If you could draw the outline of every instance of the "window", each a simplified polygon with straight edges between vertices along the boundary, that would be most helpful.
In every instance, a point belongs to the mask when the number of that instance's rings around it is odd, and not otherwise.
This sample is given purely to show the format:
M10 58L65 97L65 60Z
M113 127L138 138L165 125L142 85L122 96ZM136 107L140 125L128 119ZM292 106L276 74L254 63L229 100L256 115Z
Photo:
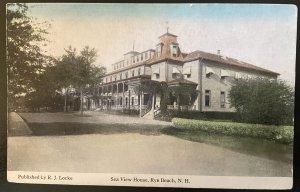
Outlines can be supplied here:
M139 68L138 71L138 77L141 73L141 68Z
M120 97L119 104L122 105L122 97Z
M160 57L162 50L162 43L159 43L156 47L157 58L158 57Z
M115 82L117 78L115 74L114 79Z
M132 78L134 76L134 72L136 71L132 70Z
M112 76L110 76L110 83L112 80Z
M122 74L120 74L119 77L120 81L122 78Z
M141 62L143 59L143 54L141 54Z
M133 107L134 103L134 97L132 97L131 100L131 104Z
M133 57L133 63L135 63L135 57Z
M139 62L139 56L137 56L137 62Z
M173 57L177 57L177 46L173 46L173 54L172 52L173 56Z
M125 77L127 80L128 76L128 72L125 72Z
M220 94L220 106L221 108L225 108L225 92L221 91Z
M125 100L125 104L127 107L128 103L128 97L126 97Z
M160 75L159 74L155 74L156 79L159 79L160 77Z
M177 67L173 67L172 70L172 78L176 79L181 77L181 73Z
M186 76L187 78L191 78L191 74L187 74Z
M149 58L148 57L148 53L146 51L145 55L145 59Z
M211 76L211 75L215 74L215 73L213 69L209 67L206 67L206 78L210 78Z
M181 77L181 75L177 73L172 73L172 77L173 79L177 79Z
M210 93L211 95L210 90L205 90L205 106L208 107L210 106Z

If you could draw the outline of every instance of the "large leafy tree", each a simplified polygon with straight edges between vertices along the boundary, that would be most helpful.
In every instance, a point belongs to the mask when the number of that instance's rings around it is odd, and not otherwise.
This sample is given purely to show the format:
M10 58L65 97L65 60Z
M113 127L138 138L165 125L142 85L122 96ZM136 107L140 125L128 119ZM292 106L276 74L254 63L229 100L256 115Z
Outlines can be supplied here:
M87 86L91 87L95 87L97 84L101 82L101 78L107 70L103 67L96 67L95 63L97 56L97 52L93 47L92 49L87 46L81 50L81 51L78 57L78 61L76 64L74 80L75 85L80 91L80 111L82 116L83 114L83 89L87 87Z
M59 88L64 90L65 100L65 110L66 108L66 101L70 88L74 88L80 91L80 109L82 115L83 113L83 97L85 93L85 89L89 86L89 90L93 90L96 86L99 82L100 84L101 78L106 71L105 67L99 67L95 65L95 62L97 57L97 53L95 49L92 49L86 46L79 53L71 47L65 49L66 53L59 59L56 66L55 65L54 74L57 84Z
M269 124L281 125L284 124L290 124L292 123L294 108L294 92L292 88L284 82L279 80L273 80L261 79L239 79L232 87L229 93L229 97L231 106L236 108L238 114L241 121L250 123Z
M39 79L41 75L45 70L46 65L51 62L51 57L48 57L42 50L42 46L46 46L46 40L44 36L47 32L47 30L50 26L50 24L46 22L40 23L35 22L34 20L27 15L28 7L26 4L7 4L7 57L6 61L8 70L8 100L10 108L14 106L19 98L34 91L36 89L34 86Z

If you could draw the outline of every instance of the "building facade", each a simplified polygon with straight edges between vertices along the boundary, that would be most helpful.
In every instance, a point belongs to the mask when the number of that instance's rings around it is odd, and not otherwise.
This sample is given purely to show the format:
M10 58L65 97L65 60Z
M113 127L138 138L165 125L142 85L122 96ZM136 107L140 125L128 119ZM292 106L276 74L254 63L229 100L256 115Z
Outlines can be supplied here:
M89 104L88 108L92 110L98 108L105 110L132 109L143 110L147 112L151 109L159 109L161 104L161 94L152 92L150 87L156 84L163 83L169 88L173 88L185 87L194 90L194 94L187 97L182 97L180 101L177 95L168 94L167 109L179 109L184 110L211 111L220 111L229 112L235 110L229 106L228 94L233 82L239 78L254 78L259 77L271 79L277 79L279 74L239 60L220 55L220 53L214 54L201 51L196 51L189 53L182 53L176 36L167 32L159 37L159 41L155 48L140 52L132 51L124 54L124 59L113 64L113 71L109 72L103 77L102 82L97 88L98 99L88 99ZM148 85L149 89L140 89Z

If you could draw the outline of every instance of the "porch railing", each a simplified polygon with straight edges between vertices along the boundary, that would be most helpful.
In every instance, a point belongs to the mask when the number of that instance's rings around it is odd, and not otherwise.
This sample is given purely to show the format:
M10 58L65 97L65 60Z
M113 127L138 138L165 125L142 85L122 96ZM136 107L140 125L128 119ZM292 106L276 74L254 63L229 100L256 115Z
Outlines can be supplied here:
M195 106L187 105L180 105L180 110L185 111L189 111L196 110ZM167 109L172 110L178 110L178 105L167 105Z

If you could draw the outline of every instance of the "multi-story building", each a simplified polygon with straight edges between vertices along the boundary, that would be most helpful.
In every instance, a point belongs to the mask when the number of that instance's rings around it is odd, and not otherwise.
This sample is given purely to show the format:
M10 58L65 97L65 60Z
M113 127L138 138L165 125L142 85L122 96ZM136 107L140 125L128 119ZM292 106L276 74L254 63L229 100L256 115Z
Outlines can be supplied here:
M272 79L277 79L279 74L263 68L232 58L221 55L219 51L215 54L200 51L196 51L189 53L182 53L176 36L167 32L159 37L159 42L154 49L150 49L142 52L138 52L132 51L124 54L124 59L113 64L113 70L105 75L102 82L98 88L99 100L91 102L90 109L98 107L104 109L121 109L125 108L134 109L160 108L161 94L154 94L150 91L141 91L137 87L154 85L152 83L159 82L163 82L169 87L189 87L195 90L195 95L186 98L179 101L174 94L169 96L168 103L168 109L174 109L178 108L178 101L182 110L213 111L235 111L230 106L228 96L232 83L238 78L251 78L260 77Z

